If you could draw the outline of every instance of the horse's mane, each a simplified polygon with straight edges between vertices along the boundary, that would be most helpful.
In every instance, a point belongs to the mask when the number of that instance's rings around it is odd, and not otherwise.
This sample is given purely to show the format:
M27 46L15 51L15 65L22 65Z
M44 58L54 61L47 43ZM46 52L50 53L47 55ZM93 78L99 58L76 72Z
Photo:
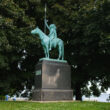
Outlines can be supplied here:
M42 33L42 36L50 38L43 32L43 31L38 28L40 33L41 35Z

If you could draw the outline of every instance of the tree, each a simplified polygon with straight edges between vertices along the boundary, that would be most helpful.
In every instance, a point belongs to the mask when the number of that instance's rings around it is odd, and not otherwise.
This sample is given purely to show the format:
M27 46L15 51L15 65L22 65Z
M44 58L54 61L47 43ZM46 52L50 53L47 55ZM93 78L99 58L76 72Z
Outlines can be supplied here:
M22 7L19 6L19 0L17 4L14 0L4 0L6 1L1 1L0 6L0 89L3 91L0 91L4 94L11 92L12 93L16 91L16 89L24 88L22 86L22 82L25 82L26 80L29 82L31 78L29 77L33 75L34 66L31 65L34 65L36 60L37 60L39 56L37 54L34 49L35 46L37 51L38 44L39 45L37 40L30 34L30 31L35 24L36 23L35 19L31 17L26 15L26 11L25 11L28 7L22 4ZM31 64L30 66L29 64L32 59L35 59ZM34 50L34 54L29 50ZM24 1L21 3L26 2L26 3L28 2ZM36 54L36 56L32 56L35 54ZM22 64L22 67L19 66ZM23 66L24 64L25 62L25 66ZM29 63L26 63L27 62Z

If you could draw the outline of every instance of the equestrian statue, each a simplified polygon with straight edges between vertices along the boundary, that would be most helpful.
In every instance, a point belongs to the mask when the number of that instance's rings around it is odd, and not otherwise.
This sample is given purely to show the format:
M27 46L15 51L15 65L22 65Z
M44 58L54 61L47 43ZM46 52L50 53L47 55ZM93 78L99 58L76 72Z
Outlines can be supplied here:
M52 25L48 26L47 22L45 22L47 27L48 27L48 28L50 32L48 36L40 29L38 28L40 27L36 27L33 31L32 29L31 34L38 34L39 37L41 41L41 43L43 47L45 55L45 58L49 58L49 51L53 48L57 48L58 47L59 54L58 59L59 60L64 60L64 44L62 40L58 38L57 37L56 28L55 24L50 24Z
M57 38L56 26L57 25L53 24L48 25L48 20L46 20L46 5L45 7L45 16L44 23L45 29L44 27L44 32L40 29L38 28L40 27L37 27L31 31L31 34L38 34L39 37L41 41L41 45L42 44L45 55L46 56L44 57L49 59L49 50L50 52L52 48L58 48L59 56L58 55L58 60L64 60L64 45L63 41L59 38ZM47 27L49 31L49 35L46 35L46 29Z

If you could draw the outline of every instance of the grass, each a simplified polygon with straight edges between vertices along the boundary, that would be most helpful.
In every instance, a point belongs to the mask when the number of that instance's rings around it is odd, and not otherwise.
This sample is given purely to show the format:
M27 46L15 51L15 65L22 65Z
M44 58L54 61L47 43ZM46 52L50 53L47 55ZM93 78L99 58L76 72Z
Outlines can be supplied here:
M110 110L110 103L106 103L94 102L57 102L47 103L31 102L17 102L19 101L14 102L10 102L0 101L0 110Z

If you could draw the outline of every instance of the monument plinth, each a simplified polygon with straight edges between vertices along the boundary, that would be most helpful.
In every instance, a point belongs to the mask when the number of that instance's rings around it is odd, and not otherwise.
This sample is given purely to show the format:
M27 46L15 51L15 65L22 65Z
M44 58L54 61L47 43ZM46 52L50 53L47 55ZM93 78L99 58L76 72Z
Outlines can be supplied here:
M47 60L44 59L44 60L38 62L37 66L36 64L35 79L35 90L33 92L32 100L41 101L49 101L66 100L72 100L73 98L73 90L71 90L71 69L68 63L67 62L63 62Z

